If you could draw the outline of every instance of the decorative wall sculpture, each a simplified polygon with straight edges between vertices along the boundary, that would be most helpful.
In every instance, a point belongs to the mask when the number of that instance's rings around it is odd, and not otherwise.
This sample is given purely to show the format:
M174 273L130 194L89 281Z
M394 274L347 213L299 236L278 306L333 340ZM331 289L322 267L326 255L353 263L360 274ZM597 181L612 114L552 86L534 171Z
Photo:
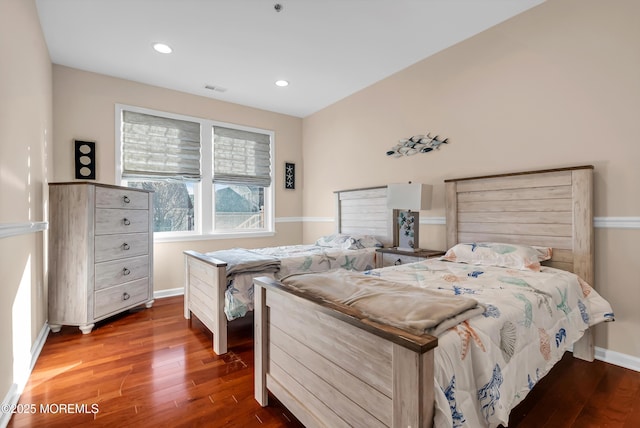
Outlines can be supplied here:
M440 145L444 144L448 144L448 138L442 139L437 135L435 137L431 137L429 132L425 135L419 135L413 136L407 139L401 139L398 144L385 153L388 156L394 157L409 156L418 153L427 153L440 148Z

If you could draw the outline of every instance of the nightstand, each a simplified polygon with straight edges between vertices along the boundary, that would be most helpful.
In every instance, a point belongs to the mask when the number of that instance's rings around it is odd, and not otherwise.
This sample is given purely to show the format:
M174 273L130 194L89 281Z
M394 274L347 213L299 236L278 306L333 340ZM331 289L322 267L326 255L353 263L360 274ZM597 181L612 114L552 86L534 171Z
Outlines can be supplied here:
M405 251L389 247L391 248L380 248L376 250L378 257L376 257L376 268L403 264L417 262L431 258L442 256L446 252L439 250L420 249L412 252L410 251Z

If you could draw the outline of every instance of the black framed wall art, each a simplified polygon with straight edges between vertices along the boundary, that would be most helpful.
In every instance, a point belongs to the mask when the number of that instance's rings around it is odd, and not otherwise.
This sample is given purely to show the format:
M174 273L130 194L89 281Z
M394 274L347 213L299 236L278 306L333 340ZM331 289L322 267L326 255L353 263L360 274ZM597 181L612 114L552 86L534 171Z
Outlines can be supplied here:
M284 177L285 189L295 189L295 163L285 162L285 170Z
M75 178L77 179L96 180L96 167L95 146L95 142L91 142L75 140Z

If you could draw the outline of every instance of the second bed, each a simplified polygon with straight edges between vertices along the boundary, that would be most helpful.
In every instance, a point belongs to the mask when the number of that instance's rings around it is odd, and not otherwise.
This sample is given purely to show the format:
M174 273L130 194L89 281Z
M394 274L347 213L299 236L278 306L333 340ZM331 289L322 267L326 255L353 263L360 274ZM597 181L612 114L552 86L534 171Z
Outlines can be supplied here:
M213 334L213 351L219 355L227 352L227 321L241 317L253 309L253 279L259 275L280 279L292 273L319 272L339 268L362 271L376 266L376 247L393 245L393 226L392 211L386 207L386 186L369 188L335 191L335 205L336 233L318 239L314 245L301 245L246 249L237 248L209 253L201 253L189 250L184 252L185 256L184 316L188 319L194 314Z

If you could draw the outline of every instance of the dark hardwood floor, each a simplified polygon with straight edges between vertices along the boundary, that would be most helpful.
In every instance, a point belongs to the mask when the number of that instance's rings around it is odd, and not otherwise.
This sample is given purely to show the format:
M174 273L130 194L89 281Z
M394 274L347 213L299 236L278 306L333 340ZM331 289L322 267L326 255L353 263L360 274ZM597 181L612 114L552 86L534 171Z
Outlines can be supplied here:
M99 323L90 335L82 335L76 327L64 327L60 333L50 333L20 400L20 405L36 404L36 414L15 414L8 427L69 427L73 426L138 427L301 427L294 417L279 405L261 408L253 398L253 358L252 318L246 318L230 324L229 335L230 352L222 356L213 354L211 333L196 319L184 320L182 296L155 300L153 308L132 311ZM84 412L74 413L56 408L58 404L88 405ZM91 413L93 403L97 405L97 413Z
M509 427L561 428L562 427L585 428L589 427L634 428L640 427L640 373L624 368L599 361L589 362L577 359L567 352L550 373L541 380L528 395L512 412L510 416Z
M75 426L142 427L166 426L171 427L301 427L289 412L272 399L270 407L262 408L253 400L253 347L251 318L231 323L229 334L230 353L217 357L212 350L211 335L196 318L191 323L182 317L182 296L156 300L153 308L129 312L103 322L89 335L82 335L76 327L64 327L60 333L50 334L19 402L27 409L36 409L35 413L15 414L8 427L71 427ZM640 426L640 373L597 361L590 363L575 359L568 353L548 376L542 379L526 399L512 413L509 427L619 427L628 428Z

